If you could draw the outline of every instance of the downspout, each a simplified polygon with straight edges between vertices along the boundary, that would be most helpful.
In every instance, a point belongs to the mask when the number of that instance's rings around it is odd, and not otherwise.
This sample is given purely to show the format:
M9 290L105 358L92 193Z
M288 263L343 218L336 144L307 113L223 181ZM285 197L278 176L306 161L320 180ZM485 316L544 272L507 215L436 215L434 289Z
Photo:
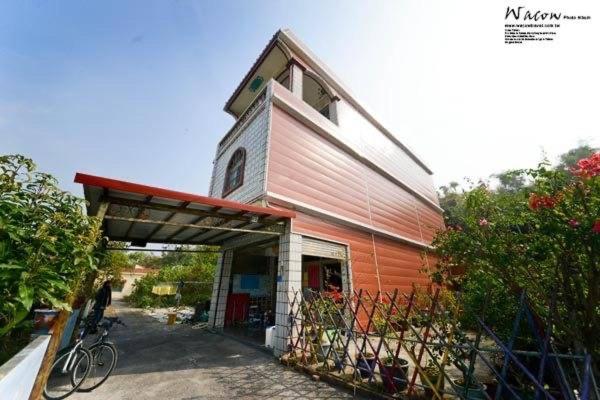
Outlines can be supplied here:
M422 227L419 210L417 206L416 200L413 196L413 204L415 211L417 222L419 228L419 232L421 240L421 242L425 243L425 239L424 239ZM428 253L426 249L423 253L424 254L425 262L427 269L429 269L429 266Z
M377 277L378 287L379 296L381 296L381 286L379 269L377 253L375 242L375 238L373 233L371 233L372 245ZM370 225L373 226L372 214L370 196L369 186L367 177L366 172L362 174L365 183L365 187L367 199L368 213L369 217Z

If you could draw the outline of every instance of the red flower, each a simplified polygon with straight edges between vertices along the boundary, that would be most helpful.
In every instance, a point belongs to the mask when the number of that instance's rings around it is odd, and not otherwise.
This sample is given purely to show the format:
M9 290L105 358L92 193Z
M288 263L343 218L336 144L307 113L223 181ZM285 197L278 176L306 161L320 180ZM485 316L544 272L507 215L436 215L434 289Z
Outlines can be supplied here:
M571 219L568 221L569 225L573 228L575 228L579 227L580 223L575 219Z
M489 223L486 218L481 218L479 221L479 226L484 227L484 226L488 226L489 224Z
M572 169L572 173L577 176L584 179L591 178L600 175L600 151L587 158L582 159L577 162L577 167Z
M592 228L592 231L597 234L600 234L600 219L599 219L597 220L596 220Z
M529 199L529 208L535 211L541 208L554 208L556 201L555 197L549 196L541 196L531 192Z

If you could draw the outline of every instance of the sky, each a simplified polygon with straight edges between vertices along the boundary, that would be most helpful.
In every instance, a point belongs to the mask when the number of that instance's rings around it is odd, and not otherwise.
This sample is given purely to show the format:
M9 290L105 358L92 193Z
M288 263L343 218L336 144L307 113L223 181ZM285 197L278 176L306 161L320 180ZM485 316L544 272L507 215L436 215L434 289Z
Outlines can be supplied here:
M533 167L545 156L551 159L584 141L600 147L600 51L600 2L595 0L543 1L536 2L417 0L371 1L110 1L5 1L0 2L0 154L20 153L33 158L41 170L55 174L62 188L81 195L83 189L72 181L77 171L201 194L207 193L217 143L235 121L221 109L275 31L280 28L289 28L327 64L373 115L405 144L415 151L433 171L436 186L467 177L477 179L511 168ZM563 23L554 42L504 45L504 16L507 4L591 16L592 20Z

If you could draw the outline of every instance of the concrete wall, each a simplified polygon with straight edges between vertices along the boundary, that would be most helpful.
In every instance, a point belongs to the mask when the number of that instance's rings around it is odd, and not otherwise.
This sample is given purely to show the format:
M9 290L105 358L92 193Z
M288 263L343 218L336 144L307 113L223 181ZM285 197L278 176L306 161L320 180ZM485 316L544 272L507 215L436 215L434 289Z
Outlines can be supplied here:
M50 339L50 335L42 335L37 338L12 358L0 367L0 398L3 400L27 400L32 389L44 355Z

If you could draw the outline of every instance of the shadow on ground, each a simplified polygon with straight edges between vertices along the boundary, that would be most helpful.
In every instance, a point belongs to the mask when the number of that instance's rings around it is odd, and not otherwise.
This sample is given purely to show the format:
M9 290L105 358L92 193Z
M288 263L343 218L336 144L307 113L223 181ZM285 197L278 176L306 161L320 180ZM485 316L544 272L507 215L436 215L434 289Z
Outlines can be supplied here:
M115 307L119 316L128 326L114 328L110 336L120 352L117 366L110 378L101 386L91 393L79 393L70 398L82 400L101 398L105 400L130 399L179 399L183 400L220 399L341 399L353 398L351 394L322 382L314 382L307 376L282 366L271 356L256 348L217 334L193 329L188 325L166 326L119 301L115 301Z

